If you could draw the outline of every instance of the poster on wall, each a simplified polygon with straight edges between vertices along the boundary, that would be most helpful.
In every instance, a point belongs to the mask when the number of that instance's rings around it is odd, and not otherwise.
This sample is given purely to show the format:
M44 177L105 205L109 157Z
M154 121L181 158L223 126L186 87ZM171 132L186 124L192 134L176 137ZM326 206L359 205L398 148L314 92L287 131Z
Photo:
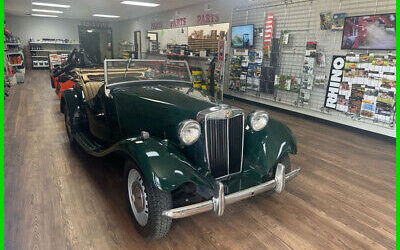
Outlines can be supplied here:
M342 43L341 48L344 49L364 49L387 50L396 50L396 14L388 14L370 15L350 17L346 17L344 23Z
M373 120L378 122L391 123L394 121L396 90L396 68L395 64L396 58L392 54L385 55L363 54L349 54L345 56L333 56L333 59L328 83L324 106L338 111L345 112L360 117Z
M324 13L320 13L320 26L321 30L331 30L333 22L332 15L330 12L322 12Z
M334 14L332 20L333 18L332 27L332 31L339 31L343 30L344 26L345 19L346 15L345 13L336 13L338 14Z

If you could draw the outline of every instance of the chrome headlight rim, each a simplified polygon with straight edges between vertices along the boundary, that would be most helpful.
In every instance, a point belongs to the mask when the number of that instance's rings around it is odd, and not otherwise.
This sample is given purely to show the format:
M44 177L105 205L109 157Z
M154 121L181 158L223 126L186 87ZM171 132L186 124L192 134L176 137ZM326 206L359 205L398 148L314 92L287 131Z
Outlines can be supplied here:
M193 143L197 142L201 135L201 128L200 124L196 121L191 119L189 119L181 122L178 127L178 137L180 141L183 145L189 146L195 144ZM181 133L186 132L184 131L188 129L194 129L198 130L198 132L197 137L193 139L190 141L185 141L182 135L184 135Z
M249 120L250 126L253 131L258 132L264 129L267 125L269 121L269 116L268 112L260 110L259 110L252 112L249 116ZM262 118L265 121L264 124L260 124L263 126L256 126L257 119L259 122Z

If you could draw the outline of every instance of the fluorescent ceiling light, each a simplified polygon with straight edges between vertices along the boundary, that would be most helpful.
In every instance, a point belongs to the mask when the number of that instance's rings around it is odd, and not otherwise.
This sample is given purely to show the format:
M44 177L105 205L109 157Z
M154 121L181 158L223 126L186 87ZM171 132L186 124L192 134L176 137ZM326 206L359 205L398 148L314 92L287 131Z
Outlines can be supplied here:
M93 14L94 17L98 17L113 18L118 18L121 16L112 15L98 14Z
M63 12L64 11L53 10L39 9L32 9L32 11L37 12L52 13L58 13L62 14Z
M43 17L59 17L57 15L53 15L39 14L32 14L32 16Z
M121 4L133 5L137 6L152 7L156 7L160 5L161 4L153 3L144 2L136 1L122 1Z
M66 8L70 8L70 5L58 4L53 3L39 2L32 2L32 5L43 6L53 7Z
M87 30L88 33L91 33L95 30L92 29Z

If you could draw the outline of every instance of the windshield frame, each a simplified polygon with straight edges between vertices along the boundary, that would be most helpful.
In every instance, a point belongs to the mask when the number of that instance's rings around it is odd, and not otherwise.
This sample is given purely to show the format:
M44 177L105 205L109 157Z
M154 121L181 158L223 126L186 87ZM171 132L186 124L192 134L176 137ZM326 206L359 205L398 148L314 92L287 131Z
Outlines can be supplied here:
M193 84L193 78L188 64L186 60L181 61L179 60L163 60L141 59L105 59L104 62L104 76L105 88L107 89L108 86L112 86L119 85L127 83L142 82L166 81L167 82L186 82L190 84ZM142 80L133 80L121 82L109 83L108 74L108 62L124 62L128 63L141 62L157 62L174 63L183 63L185 66L187 70L190 80L191 81L177 80L164 79Z

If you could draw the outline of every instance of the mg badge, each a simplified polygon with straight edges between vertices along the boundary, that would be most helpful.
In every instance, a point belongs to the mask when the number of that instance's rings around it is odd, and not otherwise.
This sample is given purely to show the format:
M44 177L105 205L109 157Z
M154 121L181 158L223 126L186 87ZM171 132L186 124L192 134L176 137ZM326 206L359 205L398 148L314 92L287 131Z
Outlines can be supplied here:
M227 110L225 114L226 119L227 118L230 118L232 113L232 111L231 110Z

